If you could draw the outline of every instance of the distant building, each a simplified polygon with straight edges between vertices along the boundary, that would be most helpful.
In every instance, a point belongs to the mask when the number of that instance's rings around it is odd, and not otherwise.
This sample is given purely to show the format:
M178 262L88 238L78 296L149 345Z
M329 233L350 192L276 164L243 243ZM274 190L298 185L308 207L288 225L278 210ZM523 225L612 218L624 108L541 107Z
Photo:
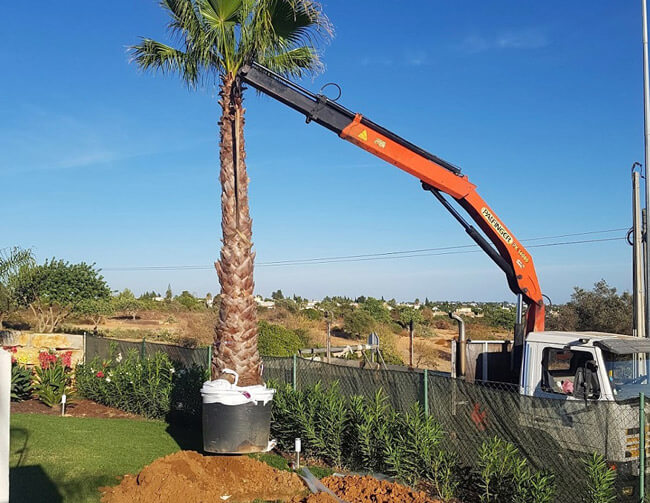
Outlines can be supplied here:
M265 300L260 296L259 295L254 297L254 299L257 305L261 307L270 308L274 308L275 306L275 301L271 300Z

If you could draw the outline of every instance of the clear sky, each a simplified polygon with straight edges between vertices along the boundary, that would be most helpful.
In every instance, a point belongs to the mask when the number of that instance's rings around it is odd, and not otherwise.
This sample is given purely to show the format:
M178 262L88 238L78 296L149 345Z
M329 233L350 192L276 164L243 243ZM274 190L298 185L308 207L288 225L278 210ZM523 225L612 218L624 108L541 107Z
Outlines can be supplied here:
M410 2L328 0L323 3L337 34L324 49L325 73L301 83L314 90L333 80L343 87L341 103L461 167L502 220L525 245L623 237L624 231L526 241L533 238L626 228L631 225L630 165L643 159L642 73L640 1L543 2L414 0ZM69 0L61 2L10 2L3 6L0 99L0 166L1 208L0 246L32 247L39 261L49 257L97 263L113 289L158 290L218 292L216 273L209 267L218 255L220 234L217 132L218 108L213 87L190 93L177 78L142 74L127 60L126 47L144 36L167 41L165 15L154 0L116 0L110 3ZM470 245L469 237L415 178L373 157L268 98L248 92L246 134L255 248L257 253L256 290L264 296L277 289L315 299L327 295L367 295L412 299L513 300L502 274L483 253L427 252L425 256L293 265L263 265L270 262ZM543 291L556 302L565 302L576 285L588 288L601 277L620 289L631 289L631 246L620 240L531 248ZM187 270L123 270L147 266L206 266Z

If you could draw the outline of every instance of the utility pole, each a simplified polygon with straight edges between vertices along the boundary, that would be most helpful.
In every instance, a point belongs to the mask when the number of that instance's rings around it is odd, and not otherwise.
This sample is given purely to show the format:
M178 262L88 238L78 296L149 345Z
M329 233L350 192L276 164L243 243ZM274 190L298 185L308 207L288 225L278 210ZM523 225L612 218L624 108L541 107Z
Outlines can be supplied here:
M634 163L632 167L633 209L632 246L633 244L633 294L634 314L633 335L640 337L646 337L645 310L644 265L643 228L643 223L641 207L640 186L641 172L635 168L642 166L638 163Z
M646 0L642 0L643 56L644 118L644 138L645 152L644 165L646 174L645 181L645 205L646 209L650 208L650 178L648 175L648 166L650 162L650 83L648 63L648 38L647 15L647 4ZM650 328L650 292L647 290L650 283L649 267L647 265L643 274L645 291L645 326ZM646 246L645 253L645 263L650 265L650 247ZM649 236L648 227L648 218L643 228L645 236Z

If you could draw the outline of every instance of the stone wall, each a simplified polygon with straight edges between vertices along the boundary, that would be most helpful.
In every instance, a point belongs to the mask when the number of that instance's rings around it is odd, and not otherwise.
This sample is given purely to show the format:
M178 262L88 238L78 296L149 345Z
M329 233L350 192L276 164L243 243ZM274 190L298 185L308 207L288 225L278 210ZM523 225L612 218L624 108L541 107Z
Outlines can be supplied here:
M84 345L84 336L76 334L64 334L60 333L46 334L5 330L0 332L0 344L4 347L16 347L17 349L15 356L20 363L33 365L38 363L38 355L41 351L48 350L52 350L62 353L68 351L72 351L72 358L73 366L77 363L83 361Z

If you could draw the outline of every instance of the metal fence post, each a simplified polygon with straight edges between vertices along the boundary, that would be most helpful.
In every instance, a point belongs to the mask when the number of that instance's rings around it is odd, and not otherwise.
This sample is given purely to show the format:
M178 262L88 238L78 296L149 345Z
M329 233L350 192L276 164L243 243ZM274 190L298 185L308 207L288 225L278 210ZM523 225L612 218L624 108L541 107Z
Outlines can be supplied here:
M424 368L423 377L424 380L423 385L424 412L427 417L429 414L429 408L428 385L428 370Z
M140 355L141 360L142 359L144 359L145 355L146 348L145 345L145 340L144 336L141 342Z
M212 363L212 349L213 349L212 345L209 345L208 348L207 371L206 369L207 379L210 380L212 379L211 365Z
M642 391L639 396L639 470L639 489L640 501L645 501L645 435L646 431L645 424L645 397Z
M292 386L294 391L298 390L297 389L297 356L295 353L293 356L292 377Z

